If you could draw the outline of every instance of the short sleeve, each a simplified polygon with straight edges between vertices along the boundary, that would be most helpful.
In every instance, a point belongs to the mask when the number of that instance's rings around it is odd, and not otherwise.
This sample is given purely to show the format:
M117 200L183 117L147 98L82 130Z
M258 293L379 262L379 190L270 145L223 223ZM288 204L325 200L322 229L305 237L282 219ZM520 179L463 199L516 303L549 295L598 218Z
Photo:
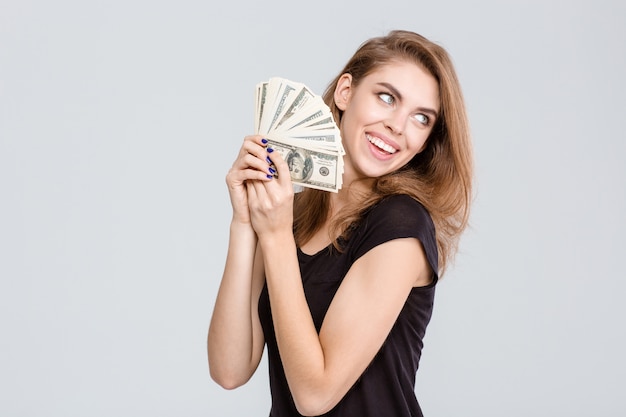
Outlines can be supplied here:
M390 240L402 238L416 238L422 243L427 259L434 273L438 276L438 255L434 223L425 207L416 200L407 195L394 195L385 198L369 210L364 217L357 233L350 238L350 247L353 259L355 261L373 248Z

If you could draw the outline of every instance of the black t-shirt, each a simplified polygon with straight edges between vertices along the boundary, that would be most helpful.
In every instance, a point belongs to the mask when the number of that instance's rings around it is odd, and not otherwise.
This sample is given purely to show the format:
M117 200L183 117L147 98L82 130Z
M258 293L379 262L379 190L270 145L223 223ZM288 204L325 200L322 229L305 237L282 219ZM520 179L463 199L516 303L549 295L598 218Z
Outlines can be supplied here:
M343 246L344 250L340 253L330 246L313 255L306 255L298 248L298 256L305 295L318 333L325 315L338 288L352 264L361 256L376 246L393 239L412 237L417 238L423 245L427 259L435 275L432 283L424 287L414 287L382 347L368 367L339 403L324 416L328 417L345 416L373 417L390 416L423 416L414 392L415 378L423 345L423 339L427 325L431 317L437 280L438 260L434 225L428 211L419 203L407 195L395 195L384 199L368 211ZM259 302L259 314L267 345L270 382L272 401L270 417L299 416L288 387L276 341L271 315L268 292L266 285L262 291Z

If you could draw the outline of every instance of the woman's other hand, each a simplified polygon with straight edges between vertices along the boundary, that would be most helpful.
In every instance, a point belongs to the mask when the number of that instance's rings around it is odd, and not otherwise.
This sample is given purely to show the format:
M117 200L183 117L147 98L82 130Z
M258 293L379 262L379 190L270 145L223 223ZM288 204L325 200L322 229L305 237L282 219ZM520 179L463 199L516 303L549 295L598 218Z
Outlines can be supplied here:
M266 234L276 232L283 232L291 235L293 224L293 204L294 192L288 165L280 154L268 147L267 152L276 172L277 176L269 181L265 179L261 181L257 180L247 182L247 196L252 225L259 238Z
M248 199L248 193L246 187L246 183L250 181L255 181L260 183L272 181L274 168L270 166L270 161L263 137L259 135L253 135L245 137L237 157L226 176L226 181L233 210L233 219L243 223L250 223L250 213Z

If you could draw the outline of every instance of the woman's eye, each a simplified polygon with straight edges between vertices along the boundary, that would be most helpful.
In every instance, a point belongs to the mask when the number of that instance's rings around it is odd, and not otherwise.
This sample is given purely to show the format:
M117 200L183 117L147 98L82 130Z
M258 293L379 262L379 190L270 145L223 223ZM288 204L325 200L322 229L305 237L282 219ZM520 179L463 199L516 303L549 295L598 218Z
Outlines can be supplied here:
M386 103L387 104L393 104L394 102L394 98L392 95L385 93L380 93L379 95L380 99Z
M429 117L421 113L419 114L418 114L414 117L418 120L417 121L425 125L426 125L429 123Z

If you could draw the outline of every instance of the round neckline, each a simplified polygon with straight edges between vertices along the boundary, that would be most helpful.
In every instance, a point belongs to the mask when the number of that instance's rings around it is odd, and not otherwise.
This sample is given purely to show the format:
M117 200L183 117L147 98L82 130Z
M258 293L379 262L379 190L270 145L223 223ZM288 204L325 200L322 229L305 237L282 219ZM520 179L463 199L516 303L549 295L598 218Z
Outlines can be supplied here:
M322 253L327 251L328 249L332 244L332 243L312 254L305 253L298 245L297 249L298 253L304 257L307 258L312 258Z

